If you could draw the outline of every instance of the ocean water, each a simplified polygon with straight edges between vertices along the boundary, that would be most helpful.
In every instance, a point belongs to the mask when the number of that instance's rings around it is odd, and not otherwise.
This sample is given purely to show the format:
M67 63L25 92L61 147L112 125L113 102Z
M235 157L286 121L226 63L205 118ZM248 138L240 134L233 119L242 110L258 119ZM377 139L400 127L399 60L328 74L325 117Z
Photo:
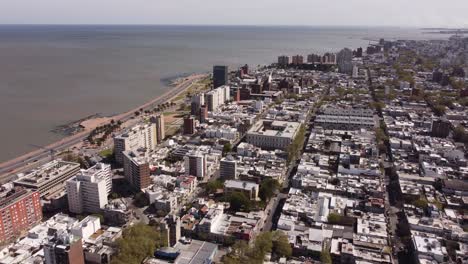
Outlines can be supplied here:
M210 71L214 64L224 64L234 68L246 63L252 66L275 62L278 55L285 54L289 55L336 51L344 47L354 48L367 46L371 40L386 39L418 39L445 38L449 36L424 34L419 29L397 28L308 27L185 26L0 26L0 141L2 148L0 152L0 162L34 149L29 144L46 145L64 136L51 131L56 127L96 113L109 115L126 111L151 99L169 89L164 80L180 74Z

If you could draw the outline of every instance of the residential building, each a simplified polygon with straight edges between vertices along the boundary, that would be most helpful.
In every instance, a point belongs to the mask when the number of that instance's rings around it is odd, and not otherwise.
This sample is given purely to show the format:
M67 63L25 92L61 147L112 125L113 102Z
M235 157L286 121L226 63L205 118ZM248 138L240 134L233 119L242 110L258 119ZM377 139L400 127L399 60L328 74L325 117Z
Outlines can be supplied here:
M205 105L205 95L204 93L200 93L192 96L191 101L191 115L198 115L198 112L201 107Z
M304 63L304 59L302 55L294 55L296 56L292 56L292 64L295 65L300 65Z
M223 158L220 162L220 168L219 175L221 179L237 179L237 163L236 159L233 156L229 155L227 157Z
M126 151L122 154L124 154L124 175L127 181L136 189L140 190L149 186L151 182L150 176L149 159L147 152L143 149L135 151Z
M40 202L40 195L37 191L33 191L20 187L16 187L11 190L7 190L1 194L0 203L0 242L2 243L18 236L40 222L42 218L42 210Z
M159 114L150 118L150 121L156 125L156 135L157 143L161 143L164 140L165 136L165 127L164 116L163 114Z
M193 117L191 116L187 116L189 117L184 117L184 121L183 132L185 135L193 135L195 132L195 121Z
M209 112L210 111L212 112L218 110L218 108L230 99L230 87L226 85L223 85L206 93L205 96L205 102Z
M321 63L322 61L322 57L321 55L313 54L309 54L307 57L307 62L310 63Z
M346 48L344 49L343 49L338 53L336 57L339 70L340 73L345 73L349 74L352 73L353 69L352 59L353 57L353 53L350 49Z
M283 66L285 66L289 65L290 61L290 60L289 56L287 56L281 55L283 56L279 56L278 59L278 65Z
M205 106L200 107L199 110L199 119L200 123L205 123L208 117L208 110L207 106L203 105Z
M155 116L155 121L158 120L158 122L154 123L152 122L144 124L140 124L133 127L121 134L114 137L114 151L116 160L118 164L123 164L124 156L123 152L136 150L140 148L144 148L148 150L154 150L158 142L158 138L162 140L164 137L164 126L163 117L159 115L159 118ZM157 124L159 124L160 133L158 133Z
M66 186L68 199L68 207L70 212L78 214L87 213L98 213L108 202L107 198L110 193L112 185L112 177L110 167L110 165L100 163L87 170L83 170L77 175L66 182Z
M206 177L207 171L207 163L205 154L200 152L194 151L187 153L184 158L185 168L185 174L195 176L202 179Z
M65 230L59 230L55 235L50 241L44 245L44 250L45 264L84 264L84 255L83 250L82 239L69 233Z

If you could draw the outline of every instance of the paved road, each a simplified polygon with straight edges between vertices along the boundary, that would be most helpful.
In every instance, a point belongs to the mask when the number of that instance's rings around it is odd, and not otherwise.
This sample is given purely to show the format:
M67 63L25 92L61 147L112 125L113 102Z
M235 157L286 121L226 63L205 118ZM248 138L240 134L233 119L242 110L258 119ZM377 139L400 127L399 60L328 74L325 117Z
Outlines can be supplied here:
M0 169L0 183L9 181L14 178L16 173L24 172L50 161L50 151L46 150L37 150L21 157L2 163ZM165 103L175 96L182 92L195 82L207 76L205 75L199 75L186 80L178 86L156 99L149 102L138 108L138 109L143 108L143 110L147 110L152 109L155 105ZM63 139L46 147L49 148L53 148L57 153L64 151L81 142L88 136L90 131L86 131ZM113 120L124 122L130 120L135 115L133 110L117 116Z

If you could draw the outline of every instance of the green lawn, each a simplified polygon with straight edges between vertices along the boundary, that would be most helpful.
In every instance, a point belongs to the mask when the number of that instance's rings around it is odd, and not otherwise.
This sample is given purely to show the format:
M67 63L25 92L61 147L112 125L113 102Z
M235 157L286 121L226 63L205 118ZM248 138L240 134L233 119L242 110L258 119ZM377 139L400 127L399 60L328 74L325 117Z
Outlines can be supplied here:
M109 157L113 155L113 149L106 149L104 150L103 150L100 152L99 153L100 156L104 158Z

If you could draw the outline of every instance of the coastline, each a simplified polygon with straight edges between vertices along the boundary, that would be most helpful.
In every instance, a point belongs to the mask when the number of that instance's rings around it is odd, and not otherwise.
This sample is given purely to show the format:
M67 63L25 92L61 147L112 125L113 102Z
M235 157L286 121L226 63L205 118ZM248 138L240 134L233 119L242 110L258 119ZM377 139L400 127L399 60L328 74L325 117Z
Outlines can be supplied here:
M44 149L39 149L28 152L0 163L0 171L5 167L20 163L49 151L47 150L59 148L65 145L73 146L81 143L81 139L88 135L92 130L101 125L109 123L112 120L117 121L121 120L126 121L125 119L129 118L134 115L134 112L142 109L146 109L157 103L161 100L170 101L189 88L191 83L197 80L207 77L208 73L194 73L187 76L180 75L171 81L172 84L168 90L162 94L155 97L139 106L122 113L107 117L98 117L87 119L80 123L84 130L75 134L67 136L57 141L51 143L44 146ZM0 172L1 179L6 175L17 173L29 164L23 164L23 166L18 166L18 168L4 172Z

